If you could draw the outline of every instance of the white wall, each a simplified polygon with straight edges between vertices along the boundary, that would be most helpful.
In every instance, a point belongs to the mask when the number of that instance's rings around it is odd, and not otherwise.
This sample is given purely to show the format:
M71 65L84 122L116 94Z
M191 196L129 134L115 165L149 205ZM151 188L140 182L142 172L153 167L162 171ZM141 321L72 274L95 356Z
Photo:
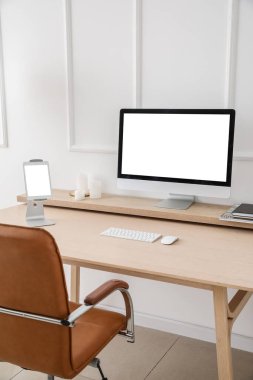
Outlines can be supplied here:
M9 148L0 148L0 208L15 204L16 194L24 191L22 162L31 158L43 158L50 161L52 181L55 188L74 188L76 175L80 170L93 173L103 180L104 191L117 192L116 186L118 109L122 107L235 107L237 111L232 196L228 203L244 201L253 202L253 117L251 104L253 97L253 48L251 38L253 31L253 2L249 0L142 0L71 0L1 0L1 19L8 136ZM131 286L135 306L137 322L152 327L210 340L214 339L213 328L214 324L211 293L199 290L134 278L127 278ZM249 302L234 328L234 345L253 351L253 303ZM83 269L82 274L81 292L82 296L102 281L116 275ZM112 306L120 307L119 299L115 296L107 303Z

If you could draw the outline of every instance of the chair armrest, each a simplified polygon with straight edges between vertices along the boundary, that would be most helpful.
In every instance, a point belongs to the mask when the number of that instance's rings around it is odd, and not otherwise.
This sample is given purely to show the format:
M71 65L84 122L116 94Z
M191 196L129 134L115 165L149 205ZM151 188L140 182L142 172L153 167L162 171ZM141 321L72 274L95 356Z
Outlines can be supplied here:
M126 312L126 331L122 331L121 334L126 336L128 341L133 343L135 339L134 334L134 318L133 305L131 297L128 291L129 285L125 282L121 280L109 280L100 286L88 295L84 300L84 305L82 305L70 314L64 325L72 327L77 319L88 311L92 308L98 303L105 298L115 291L120 291L124 299Z
M115 291L120 291L124 299L125 304L126 316L126 331L122 331L121 334L126 336L128 341L133 343L135 339L134 334L134 316L133 305L131 297L128 291L129 285L125 282L121 280L109 280L100 286L88 295L84 300L85 306L93 306L108 296Z
M86 297L84 300L85 305L95 305L115 291L120 289L124 289L128 290L129 286L126 282L119 280L109 280L97 288L92 292L88 295Z

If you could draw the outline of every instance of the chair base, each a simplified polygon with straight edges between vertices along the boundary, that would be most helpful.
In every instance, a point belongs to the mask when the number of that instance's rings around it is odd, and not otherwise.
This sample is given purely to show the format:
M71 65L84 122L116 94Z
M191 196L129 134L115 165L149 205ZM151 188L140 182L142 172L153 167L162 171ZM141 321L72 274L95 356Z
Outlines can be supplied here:
M104 375L100 365L100 360L99 358L95 358L88 364L91 366L98 369L101 376L101 380L108 380ZM50 380L49 378L48 380Z
M98 369L101 376L101 380L108 380L104 375L100 365L100 360L99 358L95 358L88 364L91 366ZM48 375L48 380L54 380L54 376L52 375Z

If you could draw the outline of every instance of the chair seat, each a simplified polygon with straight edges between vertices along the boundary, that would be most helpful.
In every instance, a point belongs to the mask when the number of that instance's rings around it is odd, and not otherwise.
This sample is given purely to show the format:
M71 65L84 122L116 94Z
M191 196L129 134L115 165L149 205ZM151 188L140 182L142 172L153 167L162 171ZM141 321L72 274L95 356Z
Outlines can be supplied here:
M126 317L122 314L97 308L93 308L78 319L74 328L71 329L72 341L72 364L75 371L79 372L97 355L118 332L126 328ZM71 312L74 310L81 305L71 302L69 304Z

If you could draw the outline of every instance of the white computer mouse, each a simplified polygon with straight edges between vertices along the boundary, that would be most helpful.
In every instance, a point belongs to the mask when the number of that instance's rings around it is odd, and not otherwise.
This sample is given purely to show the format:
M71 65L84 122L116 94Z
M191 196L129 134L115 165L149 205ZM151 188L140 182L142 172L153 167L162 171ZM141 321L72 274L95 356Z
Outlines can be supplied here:
M161 243L167 245L173 244L177 239L178 241L178 237L172 236L165 236L161 239Z

